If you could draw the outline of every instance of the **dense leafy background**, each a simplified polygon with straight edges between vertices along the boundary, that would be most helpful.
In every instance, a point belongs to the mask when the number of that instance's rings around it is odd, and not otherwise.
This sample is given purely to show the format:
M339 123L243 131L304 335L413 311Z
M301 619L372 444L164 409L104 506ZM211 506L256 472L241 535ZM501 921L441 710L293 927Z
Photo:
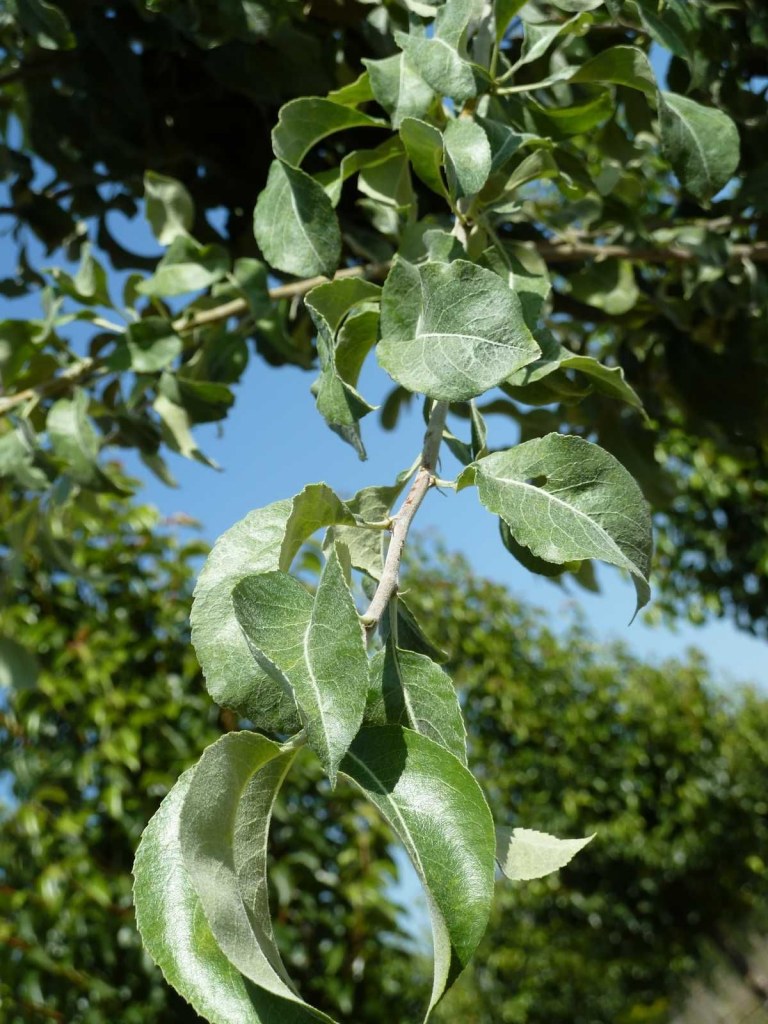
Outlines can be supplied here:
M666 1020L687 979L764 922L767 849L764 779L768 761L765 701L749 694L718 695L700 658L656 667L639 662L620 647L601 648L578 621L566 633L553 633L541 614L524 608L503 588L474 576L463 561L440 549L423 553L409 569L410 599L452 654L450 664L470 727L470 756L499 820L574 835L598 830L600 839L558 876L523 886L499 882L491 931L478 961L442 1012L446 1020L498 1021ZM237 722L209 705L188 640L188 607L200 544L182 540L149 509L102 496L70 508L60 522L75 544L78 579L51 571L44 552L30 546L6 583L27 596L0 616L2 678L0 748L8 782L0 836L0 1000L9 1024L48 1019L95 1024L112 1020L169 1022L195 1019L142 953L132 921L130 868L138 835L175 778L214 738ZM397 875L388 830L350 787L340 785L332 796L308 757L278 803L271 838L271 896L278 941L305 997L346 1020L410 1019L423 1003L428 977L426 953L396 952L410 946L391 887ZM8 644L10 637L37 655L30 663ZM3 497L3 523L12 521L13 506Z

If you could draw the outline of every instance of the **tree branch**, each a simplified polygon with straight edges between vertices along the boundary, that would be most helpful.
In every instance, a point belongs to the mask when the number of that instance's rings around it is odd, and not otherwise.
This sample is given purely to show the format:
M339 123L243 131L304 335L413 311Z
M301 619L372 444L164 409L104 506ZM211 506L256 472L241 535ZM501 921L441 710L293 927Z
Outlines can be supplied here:
M200 327L246 313L249 307L247 302L243 297L210 309L182 316L173 322L172 328L179 333L184 333ZM317 286L329 282L328 277L318 276L278 286L269 290L268 295L273 300L301 297ZM333 280L356 278L364 278L370 280L379 280L386 277L391 264L387 263L372 263L346 268L338 271Z
M432 410L424 440L420 465L406 497L393 519L392 534L380 580L370 604L361 619L370 633L381 618L391 599L397 592L399 583L399 571L406 539L413 519L429 489L434 485L438 455L449 406L449 402L436 402Z

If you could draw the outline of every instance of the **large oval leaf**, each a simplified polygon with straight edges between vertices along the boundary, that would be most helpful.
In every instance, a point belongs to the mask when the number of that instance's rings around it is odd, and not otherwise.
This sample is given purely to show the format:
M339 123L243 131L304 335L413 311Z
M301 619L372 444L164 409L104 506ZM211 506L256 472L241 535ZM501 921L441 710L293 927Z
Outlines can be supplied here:
M636 481L615 458L603 449L578 437L550 434L485 457L472 465L463 475L466 482L474 473L480 499L484 506L504 519L516 541L547 562L559 564L595 557L629 571L635 584L638 609L647 603L650 593L648 581L652 544L650 510Z
M327 98L313 97L301 97L287 103L280 109L278 123L272 133L273 150L277 158L297 168L307 153L316 143L334 133L355 127L386 127L386 123L350 107Z
M520 298L495 273L464 260L456 260L450 263L430 262L415 266L398 258L389 274L382 293L381 316L381 340L378 347L379 363L396 381L411 391L423 393L438 400L463 401L481 394L539 356L540 350L524 317Z
M691 99L668 92L660 93L659 114L662 148L682 186L696 198L702 200L709 199L725 186L737 169L740 155L738 130L731 118L718 109L700 105Z
M401 839L425 887L432 925L435 956L434 984L426 1017L472 957L485 931L493 895L494 879L495 836L492 817L477 782L459 760L428 738L396 725L362 729L340 768L369 798Z
M302 171L277 160L272 163L266 187L259 196L254 213L254 230L257 241L267 262L275 269L302 277L312 277L318 275L332 276L338 265L341 252L341 236L338 222L330 200L320 184Z

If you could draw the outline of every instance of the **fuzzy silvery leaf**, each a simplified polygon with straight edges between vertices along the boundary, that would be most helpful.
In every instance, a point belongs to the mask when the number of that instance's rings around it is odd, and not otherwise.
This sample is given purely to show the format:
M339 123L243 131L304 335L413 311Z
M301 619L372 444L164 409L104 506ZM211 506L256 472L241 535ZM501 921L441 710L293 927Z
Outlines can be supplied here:
M427 112L435 97L434 92L415 70L403 52L389 57L377 60L364 59L363 63L367 67L375 99L390 116L392 127L397 129L405 117L421 118Z
M325 98L313 97L302 97L289 102L280 109L278 123L272 133L273 152L278 159L294 167L298 167L309 150L317 143L330 135L347 129L363 127L386 127L385 122L361 112L353 108Z
M179 817L179 841L183 863L216 943L231 965L261 989L300 1007L303 1013L327 1021L331 1020L303 1002L289 979L275 941L269 912L267 880L267 839L272 807L296 751L283 752L277 744L255 733L239 732L226 734L204 751L191 776Z
M481 190L489 175L492 161L490 144L482 127L474 121L464 118L450 120L444 131L443 136L446 169L454 195L459 198L476 194Z
M649 508L636 482L623 466L605 450L578 437L553 433L487 456L466 469L458 481L463 487L474 478L481 503L490 511L501 516L507 524L514 539L544 561L561 564L595 558L628 570L636 588L638 609L646 604L650 595L648 579L652 547L651 517Z
M371 685L365 712L366 725L396 724L411 728L433 740L466 764L466 731L454 685L445 671L426 656L397 648L390 637L385 648L371 660Z
M137 926L145 949L161 970L166 980L200 1015L213 1024L265 1024L250 996L254 989L220 950L203 913L200 900L193 887L183 862L179 840L179 821L181 808L195 770L191 768L179 778L145 829L134 861L134 902Z
M313 599L304 586L292 576L279 572L246 577L233 590L233 603L236 616L255 658L269 675L295 697L310 747L316 752L333 784L339 764L360 726L367 697L369 667L361 624L337 554L334 549L330 554Z
M739 135L736 126L729 116L715 108L703 106L688 98L669 92L660 92L659 115L662 149L684 189L700 200L708 200L725 186L737 170L740 157Z
M341 253L341 236L339 226L331 201L319 183L302 171L276 159L271 166L266 187L259 196L254 213L254 230L257 242L267 262L275 269L302 277L312 277L318 275L332 276L338 265Z
M301 726L294 698L258 666L236 619L232 602L232 590L244 576L288 569L301 544L317 530L335 524L355 525L355 518L330 488L323 484L308 485L298 496L252 511L219 538L208 556L195 588L191 614L192 640L205 677L208 691L217 703L234 710L267 731L294 732Z
M376 807L401 840L425 888L432 926L435 965L433 987L427 1015L472 957L486 929L493 894L495 837L490 812L477 782L457 758L435 742L411 730L392 725L361 729L339 770L352 780Z
M399 258L395 263L383 288L381 311L381 340L376 350L381 366L399 383L410 390L440 400L463 401L481 394L539 356L540 350L525 319L520 299L496 274L467 261L457 260L450 263L429 262L415 266Z

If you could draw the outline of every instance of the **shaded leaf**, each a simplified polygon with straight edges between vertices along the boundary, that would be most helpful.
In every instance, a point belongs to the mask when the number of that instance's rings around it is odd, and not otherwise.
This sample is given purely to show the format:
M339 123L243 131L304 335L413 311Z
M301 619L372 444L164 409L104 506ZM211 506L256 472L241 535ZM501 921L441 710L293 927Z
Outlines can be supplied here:
M726 185L737 169L740 157L739 136L736 126L729 116L717 109L703 106L688 98L668 92L660 92L659 117L662 148L682 186L699 200L708 200Z
M278 122L272 133L273 152L278 159L294 167L298 167L307 153L316 143L334 133L355 127L385 127L385 122L330 99L315 97L302 97L289 102L280 109Z
M178 236L188 236L194 222L194 206L192 198L185 186L177 180L153 171L146 171L144 177L144 194L146 215L153 233L160 244L166 246L171 244Z
M365 725L401 725L413 729L442 746L466 765L466 730L453 682L442 668L425 656L395 647L391 634L387 644L371 661L371 683L365 713Z
M400 136L416 175L430 188L439 195L447 198L447 192L441 172L444 150L442 134L438 129L424 121L411 117L404 117L400 124Z
M78 388L72 399L61 398L52 405L47 415L46 426L50 442L55 454L65 462L67 471L77 482L90 483L97 474L97 459L100 447L100 436L88 416L89 399L86 393Z

